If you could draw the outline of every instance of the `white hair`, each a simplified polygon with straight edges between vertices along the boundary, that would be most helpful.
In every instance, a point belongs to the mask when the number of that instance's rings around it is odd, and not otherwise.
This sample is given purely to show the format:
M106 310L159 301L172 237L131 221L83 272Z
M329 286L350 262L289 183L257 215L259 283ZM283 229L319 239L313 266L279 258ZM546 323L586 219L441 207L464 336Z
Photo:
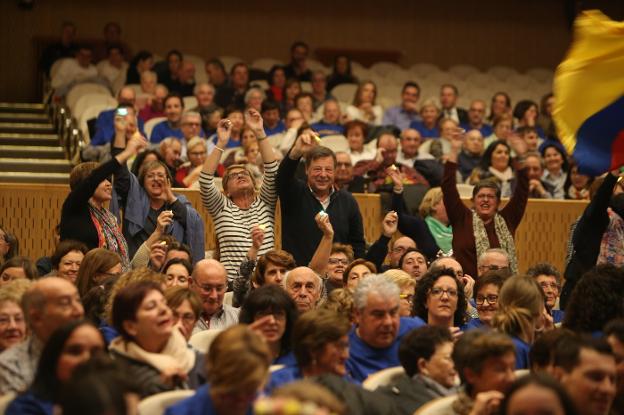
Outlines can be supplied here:
M477 263L478 266L482 265L488 255L493 253L503 255L506 259L508 263L509 261L509 256L508 252L503 249L499 248L489 248L479 256Z
M291 273L299 268L305 268L307 269L313 274L317 277L319 292L322 288L323 282L323 280L315 271L308 267L298 267L291 270L288 270L285 274L283 282L283 287L286 288L288 287L288 283Z
M390 280L382 274L377 274L368 276L359 282L353 294L354 307L358 310L363 310L367 305L369 296L372 292L379 295L386 299L394 299L399 300L400 290L397 284Z

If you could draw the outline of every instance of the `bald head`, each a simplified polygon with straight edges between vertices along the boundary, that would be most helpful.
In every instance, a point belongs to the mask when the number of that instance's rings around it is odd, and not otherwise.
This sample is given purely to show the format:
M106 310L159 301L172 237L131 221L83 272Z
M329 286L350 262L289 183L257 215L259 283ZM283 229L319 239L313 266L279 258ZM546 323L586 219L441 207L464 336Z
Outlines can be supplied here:
M192 274L192 287L198 293L202 300L203 313L205 318L209 318L220 311L223 305L223 300L227 287L227 273L224 267L220 262L213 259L205 259L196 263L195 267Z
M417 248L415 241L412 238L405 236L396 239L391 248L389 256L391 268L398 268L399 261L403 254L410 248Z
M119 104L126 104L134 106L135 102L136 96L135 90L130 87L126 86L122 88L121 88L118 94L118 98L117 99Z
M322 280L313 270L307 267L297 267L291 271L286 275L285 284L286 291L295 302L299 311L304 312L316 308L318 302L320 298Z
M47 277L39 280L34 283L23 296L22 301L22 306L30 327L34 334L41 340L45 342L53 332L61 326L69 322L83 318L84 314L84 310L77 290L74 284L64 279L56 277Z

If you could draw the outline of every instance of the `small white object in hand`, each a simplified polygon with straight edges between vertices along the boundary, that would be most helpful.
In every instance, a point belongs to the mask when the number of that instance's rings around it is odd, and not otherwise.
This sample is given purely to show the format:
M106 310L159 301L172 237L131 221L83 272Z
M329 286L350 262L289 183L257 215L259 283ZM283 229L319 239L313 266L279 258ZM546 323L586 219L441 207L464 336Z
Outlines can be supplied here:
M260 224L258 225L257 225L260 230L265 231L267 227L266 226L265 224Z

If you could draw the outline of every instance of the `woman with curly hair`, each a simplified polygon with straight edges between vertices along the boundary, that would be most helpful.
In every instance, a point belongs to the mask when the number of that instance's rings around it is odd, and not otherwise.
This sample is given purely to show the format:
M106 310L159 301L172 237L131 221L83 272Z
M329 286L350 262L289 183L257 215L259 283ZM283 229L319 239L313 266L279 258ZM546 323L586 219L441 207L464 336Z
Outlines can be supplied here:
M614 319L624 317L624 280L624 271L610 264L602 264L595 267L585 273L576 285L571 295L565 311L566 311L563 323L563 327L579 332L584 332L600 334L606 323Z
M467 302L463 285L456 277L455 272L449 268L443 268L434 267L418 282L414 302L414 308L413 315L419 317L428 325L445 327L450 329L455 334L459 332L459 328L464 324Z

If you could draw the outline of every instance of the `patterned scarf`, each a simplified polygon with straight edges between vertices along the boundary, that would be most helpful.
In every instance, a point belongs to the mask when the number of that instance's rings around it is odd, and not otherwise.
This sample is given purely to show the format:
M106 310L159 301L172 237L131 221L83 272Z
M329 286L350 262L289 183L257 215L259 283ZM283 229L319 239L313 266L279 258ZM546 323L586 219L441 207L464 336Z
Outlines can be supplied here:
M607 228L603 235L600 246L600 252L597 260L597 264L608 263L619 267L624 265L624 220L616 213L609 208L609 214L610 220Z
M425 220L426 224L436 243L445 256L452 250L452 237L453 235L451 226L444 225L444 224L431 216L427 216L424 220Z
M119 227L115 216L107 208L98 208L89 201L89 210L92 221L96 229L98 236L98 247L105 248L118 254L122 260L122 266L123 272L129 271L130 266L127 243Z
M497 213L494 217L495 232L500 244L501 248L508 253L510 268L513 274L517 274L518 270L516 253L515 250L515 244L512 236L503 217ZM487 232L483 221L473 209L472 213L473 225L473 232L475 237L475 241L477 257L478 258L490 248Z

